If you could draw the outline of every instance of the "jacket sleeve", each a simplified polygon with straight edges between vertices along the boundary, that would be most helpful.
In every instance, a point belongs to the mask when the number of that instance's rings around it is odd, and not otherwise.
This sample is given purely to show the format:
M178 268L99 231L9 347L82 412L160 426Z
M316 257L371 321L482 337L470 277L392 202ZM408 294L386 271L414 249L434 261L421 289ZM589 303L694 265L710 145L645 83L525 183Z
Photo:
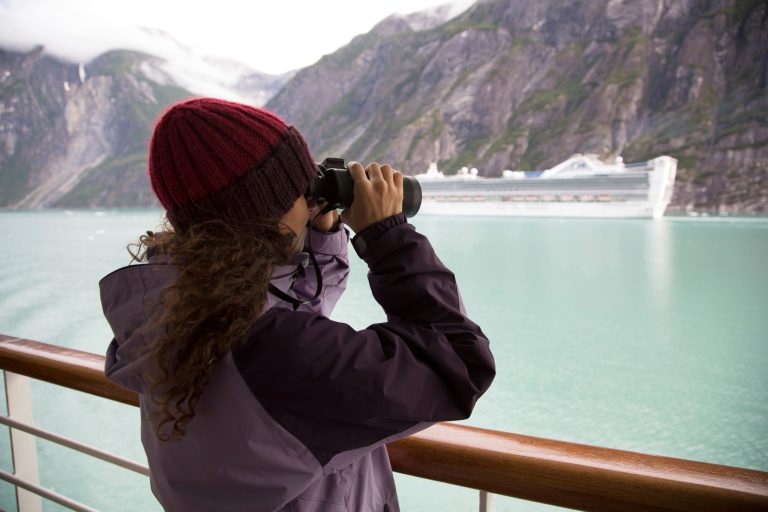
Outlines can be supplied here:
M305 244L305 249L307 253L310 243L321 272L323 283L323 288L320 296L313 301L299 306L298 310L312 312L329 317L335 306L345 289L349 273L348 250L349 233L341 223L337 231L326 233L309 228ZM301 279L297 280L293 288L299 297L311 297L316 292L317 282L315 269L310 263Z
M234 356L238 369L256 397L277 422L306 445L323 465L344 454L392 440L439 421L468 418L476 401L489 387L495 375L495 367L488 341L479 327L464 315L454 276L438 259L427 239L405 222L405 216L395 216L379 223L369 232L360 234L368 237L364 257L370 268L369 280L373 295L387 313L387 321L357 332L349 326L308 312L270 311L257 322L248 341Z

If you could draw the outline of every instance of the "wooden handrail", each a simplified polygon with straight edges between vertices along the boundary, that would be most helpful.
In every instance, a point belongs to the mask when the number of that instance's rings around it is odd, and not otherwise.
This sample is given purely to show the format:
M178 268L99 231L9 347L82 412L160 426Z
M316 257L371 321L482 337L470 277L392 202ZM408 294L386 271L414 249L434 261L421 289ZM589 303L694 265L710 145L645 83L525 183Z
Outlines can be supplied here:
M599 512L652 511L768 511L768 473L754 470L563 442L465 426L444 423L388 445L393 469L402 473L528 500L574 509ZM138 405L138 396L108 381L103 374L104 358L94 354L0 334L0 369L24 375L131 405Z
M107 380L104 374L105 358L100 355L24 339L15 338L0 334L0 368L15 373L127 404L137 406L139 405L138 395Z

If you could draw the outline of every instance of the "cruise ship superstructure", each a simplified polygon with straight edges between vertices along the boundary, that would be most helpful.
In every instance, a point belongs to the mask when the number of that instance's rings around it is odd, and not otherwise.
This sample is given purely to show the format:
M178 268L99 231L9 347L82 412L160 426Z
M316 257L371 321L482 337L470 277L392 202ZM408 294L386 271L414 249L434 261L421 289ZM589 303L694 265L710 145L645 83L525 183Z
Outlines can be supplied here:
M677 160L668 156L661 156L645 162L625 165L620 157L608 165L593 155L577 154L554 167L543 171L504 171L501 178L486 178L478 176L477 170L464 168L455 175L447 176L437 170L436 164L432 164L427 172L415 176L421 184L423 199L420 214L491 215L554 217L636 217L657 218L663 216L672 196L677 164Z

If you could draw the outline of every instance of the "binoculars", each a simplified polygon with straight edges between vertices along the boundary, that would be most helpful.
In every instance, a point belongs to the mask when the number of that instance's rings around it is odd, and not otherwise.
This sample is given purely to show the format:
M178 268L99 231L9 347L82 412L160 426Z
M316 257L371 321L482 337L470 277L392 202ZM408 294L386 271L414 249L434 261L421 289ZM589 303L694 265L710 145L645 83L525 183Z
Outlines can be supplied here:
M305 196L308 201L318 203L327 203L325 211L348 208L354 202L354 181L343 159L330 157L324 159L318 166L318 175L313 179ZM403 176L404 191L403 198L403 213L408 217L414 217L419 210L422 200L422 192L420 184L415 178L408 176Z

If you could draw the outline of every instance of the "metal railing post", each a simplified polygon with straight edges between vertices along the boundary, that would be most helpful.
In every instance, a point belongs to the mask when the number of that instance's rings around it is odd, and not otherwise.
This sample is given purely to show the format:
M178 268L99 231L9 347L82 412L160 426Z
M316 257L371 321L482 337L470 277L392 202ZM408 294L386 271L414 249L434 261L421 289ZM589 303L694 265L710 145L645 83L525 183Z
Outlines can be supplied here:
M39 484L39 473L37 456L36 439L33 435L14 429L10 427L11 452L15 476L34 484ZM8 417L29 424L33 424L30 378L6 371L4 373ZM42 502L39 496L17 486L16 488L18 508L18 512L42 512Z
M479 512L495 512L495 495L486 491L479 491Z

